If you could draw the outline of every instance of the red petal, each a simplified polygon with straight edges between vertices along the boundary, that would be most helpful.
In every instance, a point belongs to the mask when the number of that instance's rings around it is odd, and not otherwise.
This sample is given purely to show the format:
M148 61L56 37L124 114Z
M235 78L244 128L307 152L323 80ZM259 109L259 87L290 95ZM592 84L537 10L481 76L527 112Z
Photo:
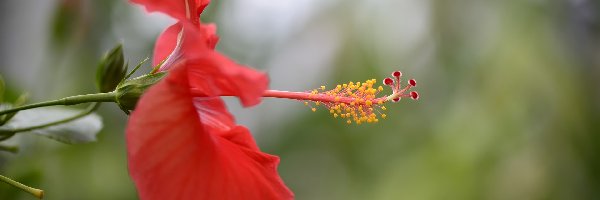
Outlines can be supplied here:
M186 45L192 45L192 48L188 48L191 53L197 52L201 52L207 47L210 49L215 49L219 38L216 32L216 25L212 24L200 24L198 29L195 25L189 23L185 23L188 28L192 30L187 31L183 39ZM177 44L177 39L178 35L181 30L182 26L182 22L180 22L170 26L161 33L156 42L154 50L153 63L153 67L159 64L169 56L173 51Z
M154 50L153 63L153 67L159 64L168 57L176 46L177 40L178 35L181 30L182 25L181 23L177 23L172 25L163 31L157 39Z
M238 96L243 106L251 106L260 103L261 98L268 85L268 79L266 74L236 63L224 56L216 52L209 52L206 57L197 59L190 63L189 72L190 85L193 90L193 96Z
M179 20L188 20L186 17L186 0L130 0L131 2L139 4L144 6L148 12L161 12ZM210 0L187 0L189 5L193 11L192 15L197 15L195 19L199 18L199 16L205 8L210 2Z
M235 126L225 133L205 125L198 114L190 94L186 71L186 66L173 68L167 78L151 88L142 97L128 122L127 133L127 141L129 168L130 174L136 185L141 199L281 199L290 199L294 197L278 176L276 169L278 158L259 151L246 128ZM211 107L216 112L224 112L228 116L227 110L220 110L220 105L214 106L215 102L201 105Z
M267 88L268 84L268 79L266 74L238 64L226 57L214 51L209 46L199 44L207 44L208 40L205 33L207 29L201 29L189 23L184 22L184 31L182 47L188 68L190 85L194 92L193 96L201 96L205 97L218 96L236 96L240 98L241 102L244 106L251 106L259 103L264 92Z
M217 44L219 40L219 38L217 34L217 28L215 24L202 24L201 22L200 27L201 32L205 35L205 41L209 48L211 49L215 49Z
M221 132L228 131L235 126L234 118L227 110L225 104L220 97L193 97L193 103L197 111L200 118L201 123L205 126L210 127L214 130L217 130Z

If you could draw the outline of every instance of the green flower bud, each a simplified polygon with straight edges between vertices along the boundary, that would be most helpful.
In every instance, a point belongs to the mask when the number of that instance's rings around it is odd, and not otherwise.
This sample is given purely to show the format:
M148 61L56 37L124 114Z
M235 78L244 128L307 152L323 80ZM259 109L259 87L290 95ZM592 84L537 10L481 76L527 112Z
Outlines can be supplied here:
M116 93L116 100L118 105L124 112L129 113L129 111L134 109L139 99L145 91L153 85L159 82L162 78L166 76L167 72L159 72L157 73L144 75L136 78L127 80L120 84L115 91Z
M109 52L107 54L101 61L98 66L96 76L96 82L99 92L109 92L113 91L126 75L127 69L124 62L124 58L121 44L119 44Z

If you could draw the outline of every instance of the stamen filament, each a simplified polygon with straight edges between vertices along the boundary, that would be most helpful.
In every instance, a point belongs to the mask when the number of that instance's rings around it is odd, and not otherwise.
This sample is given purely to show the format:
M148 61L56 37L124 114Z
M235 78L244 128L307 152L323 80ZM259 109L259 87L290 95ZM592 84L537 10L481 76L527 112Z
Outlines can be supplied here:
M342 97L333 95L321 94L314 94L306 92L292 92L288 91L270 90L266 90L262 97L267 97L282 98L298 100L306 100L315 102L336 103L341 103L350 104L356 102L359 104L365 105L368 104L364 101L359 101L365 98L346 97ZM388 96L378 97L380 98L373 99L373 103L374 102L384 101L383 102L387 101Z

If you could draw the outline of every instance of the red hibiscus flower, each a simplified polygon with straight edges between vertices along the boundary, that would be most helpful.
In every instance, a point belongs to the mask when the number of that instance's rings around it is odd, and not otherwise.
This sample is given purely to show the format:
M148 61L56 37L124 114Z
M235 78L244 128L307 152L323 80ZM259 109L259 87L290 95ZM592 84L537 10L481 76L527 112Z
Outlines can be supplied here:
M228 113L220 97L194 97L190 89L190 66L184 65L172 69L166 78L151 88L144 94L130 118L127 129L127 143L130 174L136 185L141 199L291 199L293 195L282 182L275 169L279 161L277 157L263 153L259 150L247 129L233 124L233 117Z
M264 74L237 64L213 50L217 39L213 26L201 25L196 17L206 6L207 1L157 0L137 0L133 2L142 3L149 11L161 11L176 18L181 21L167 29L158 39L155 55L155 62L168 58L163 65L163 70L169 69L169 75L143 95L131 116L126 129L129 167L130 174L136 185L141 199L292 199L293 195L280 179L276 170L279 158L260 152L247 128L235 124L234 119L219 96L238 96L244 106L256 105L265 91L268 80Z

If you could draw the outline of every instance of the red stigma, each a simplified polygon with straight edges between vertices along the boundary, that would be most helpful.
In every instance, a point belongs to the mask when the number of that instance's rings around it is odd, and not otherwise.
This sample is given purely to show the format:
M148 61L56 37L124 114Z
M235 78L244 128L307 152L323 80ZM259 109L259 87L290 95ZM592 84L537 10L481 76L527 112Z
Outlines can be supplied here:
M397 98L395 98L391 101L396 102L400 101L401 98L399 97Z
M419 97L418 93L416 91L412 91L411 93L410 91L410 95L412 99L417 100Z
M394 81L390 78L385 78L383 82L385 85L392 85Z
M396 71L391 74L395 77L399 77L403 75L402 74L400 71Z
M413 79L411 79L407 82L413 87L417 86L416 85L416 81Z

